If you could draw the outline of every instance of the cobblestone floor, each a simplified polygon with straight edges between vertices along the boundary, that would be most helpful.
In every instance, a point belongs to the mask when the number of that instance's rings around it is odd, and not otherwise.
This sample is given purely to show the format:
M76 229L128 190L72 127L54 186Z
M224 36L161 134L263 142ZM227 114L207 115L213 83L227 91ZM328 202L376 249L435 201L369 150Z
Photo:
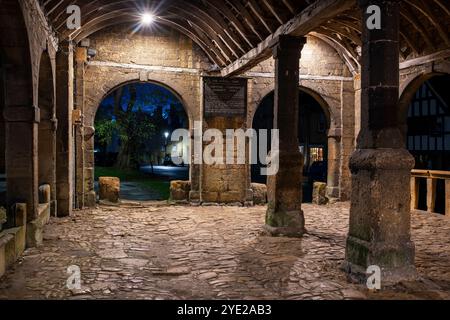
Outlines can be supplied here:
M348 203L342 203L324 207L304 205L308 234L302 239L264 237L260 234L266 207L241 208L235 207L198 207L168 206L149 202L148 204L125 204L120 207L100 207L96 209L78 212L71 218L52 219L45 232L45 244L40 248L27 250L23 258L0 280L0 299L46 299L93 299L297 299L450 299L450 219L417 212L413 214L412 234L417 247L416 262L421 279L412 283L406 283L374 293L370 292L361 285L349 284L339 267L344 257L344 248L348 222ZM70 264L81 267L82 290L72 292L66 288L67 268Z

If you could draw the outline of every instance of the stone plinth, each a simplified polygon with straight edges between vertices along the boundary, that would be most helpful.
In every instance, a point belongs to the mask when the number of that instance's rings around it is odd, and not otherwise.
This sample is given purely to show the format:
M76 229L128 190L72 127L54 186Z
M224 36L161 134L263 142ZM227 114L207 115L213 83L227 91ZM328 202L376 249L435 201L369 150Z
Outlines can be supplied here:
M2 207L0 207L0 230L2 230L2 225L6 223L7 221L6 209L5 209Z
M253 203L256 205L262 205L267 203L267 186L264 184L252 183L251 186L251 188L253 192Z
M181 181L177 180L175 181L171 181L170 186L170 199L171 201L180 202L188 201L189 200L189 196L191 189L191 185L190 181Z
M403 280L413 279L416 275L414 265L414 256L415 248L410 235L410 192L409 188L410 178L410 172L414 165L414 159L407 150L386 149L382 150L369 149L365 150L357 150L352 156L350 165L353 175L352 186L353 190L350 214L350 225L347 243L345 268L356 279L364 281L367 267L373 265L380 266L382 273L382 283L393 283Z
M7 253L12 239L13 239L12 235L1 233L0 234L0 277L4 275L8 262L9 259Z
M313 204L321 205L325 205L328 203L328 199L326 196L327 188L327 184L322 182L314 182L313 187L313 198L312 200Z
M51 201L51 186L47 184L45 184L39 187L39 203L42 204L50 203Z
M99 180L99 199L102 201L107 201L113 203L117 203L119 202L120 194L120 179L116 177L100 177Z

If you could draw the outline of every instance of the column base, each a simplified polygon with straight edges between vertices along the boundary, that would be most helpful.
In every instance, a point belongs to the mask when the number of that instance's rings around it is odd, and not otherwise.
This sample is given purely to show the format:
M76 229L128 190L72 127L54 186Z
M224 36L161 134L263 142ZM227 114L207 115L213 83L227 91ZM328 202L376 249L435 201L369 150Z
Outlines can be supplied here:
M52 200L50 204L50 213L52 217L57 217L58 215L58 207L57 200Z
M396 245L389 243L370 243L366 241L352 237L347 238L346 260L342 265L342 270L348 274L349 281L365 284L368 276L367 269L371 265L380 267L381 271L381 282L382 286L394 285L404 281L415 281L418 277L417 271L414 265L415 246L411 241Z
M352 201L350 211L349 233L346 246L346 260L344 268L350 275L350 279L361 281L367 279L366 270L369 266L378 266L381 270L381 280L383 284L393 284L403 281L415 280L416 276L414 264L415 247L410 234L410 173L415 161L406 149L361 149L355 151L351 157L350 166L352 173Z
M302 237L306 231L304 226L305 224L303 210L298 211L280 212L272 213L268 212L266 216L266 224L264 225L264 229L269 235L274 236L298 237Z
M335 186L327 186L326 189L326 197L331 200L333 200L333 202L337 202L339 200L340 192L340 188Z
M72 212L72 201L68 199L59 199L57 203L57 216L60 217L64 217L71 216Z
M93 208L96 206L97 202L97 195L95 191L91 191L86 194L85 195L85 201L84 205L89 208Z

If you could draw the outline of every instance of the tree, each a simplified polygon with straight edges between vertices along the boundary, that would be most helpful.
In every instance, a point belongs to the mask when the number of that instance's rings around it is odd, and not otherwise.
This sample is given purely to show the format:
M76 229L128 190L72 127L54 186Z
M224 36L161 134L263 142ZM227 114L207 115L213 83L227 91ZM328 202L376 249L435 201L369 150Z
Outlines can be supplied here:
M105 99L97 114L95 123L96 131L96 143L105 150L112 142L115 136L119 138L119 154L115 165L120 169L137 168L142 164L144 156L147 151L151 153L157 151L165 143L162 134L155 134L166 131L182 122L175 117L181 116L180 112L184 112L180 102L171 92L157 85L141 84L131 84L118 89L111 95ZM175 111L177 109L182 111Z
M127 95L123 88L118 89L115 95L114 112L116 119L116 125L121 144L116 166L122 169L133 168L138 169L142 161L145 149L145 142L153 136L156 128L152 121L151 115L143 111L141 105L136 105L137 95L137 90L135 84L131 84L127 87L128 91ZM125 96L126 103L122 103Z

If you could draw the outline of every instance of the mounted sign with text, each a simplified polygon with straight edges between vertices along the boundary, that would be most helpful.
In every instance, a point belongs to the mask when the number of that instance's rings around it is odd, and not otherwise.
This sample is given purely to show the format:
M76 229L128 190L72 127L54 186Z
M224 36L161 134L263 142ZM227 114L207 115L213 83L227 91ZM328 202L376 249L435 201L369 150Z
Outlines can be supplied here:
M204 89L204 113L205 117L210 117L221 116L225 117L244 116L246 115L247 97L247 79L243 78L230 78L208 77L203 77Z

